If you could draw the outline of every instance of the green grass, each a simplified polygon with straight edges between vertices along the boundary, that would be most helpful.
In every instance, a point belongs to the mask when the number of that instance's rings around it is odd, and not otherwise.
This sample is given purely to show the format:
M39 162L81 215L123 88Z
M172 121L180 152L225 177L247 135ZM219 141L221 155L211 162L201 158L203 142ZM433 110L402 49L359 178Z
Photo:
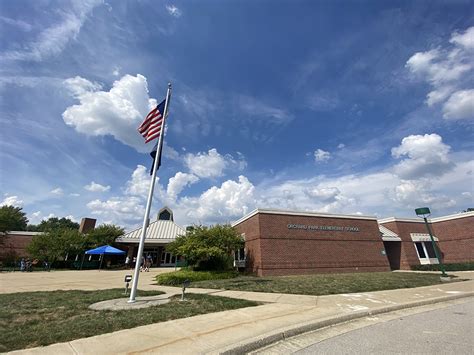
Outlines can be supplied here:
M122 288L96 291L68 291L36 292L5 294L0 294L0 352L46 345L54 343L63 342L143 325L208 313L258 305L256 302L207 295L187 294L185 302L179 302L180 296L174 296L168 304L142 309L115 311L95 311L88 308L90 304L104 300L124 297ZM149 291L139 291L138 296L147 296L160 294L163 292Z
M193 282L208 280L214 280L234 278L238 276L238 272L234 271L224 271L220 272L216 271L193 271L185 269L177 271L163 274L157 276L156 278L158 285L177 286L182 286L183 282L186 280Z
M263 292L296 294L315 295L321 295L375 291L426 286L441 283L439 275L418 273L386 272L379 272L377 273L354 273L332 274L320 274L293 276L263 277L241 276L236 278L224 280L211 280L207 281L193 282L190 287Z

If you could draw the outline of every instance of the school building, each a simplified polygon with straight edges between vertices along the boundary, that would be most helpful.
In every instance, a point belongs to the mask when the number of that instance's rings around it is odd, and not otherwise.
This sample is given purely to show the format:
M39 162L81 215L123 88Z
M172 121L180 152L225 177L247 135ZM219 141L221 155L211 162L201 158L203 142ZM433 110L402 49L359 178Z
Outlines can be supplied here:
M423 220L419 218L387 218L379 220L372 216L332 214L268 209L256 209L232 224L242 235L245 240L245 250L236 253L237 263L260 276L303 274L329 272L346 272L387 271L399 269L409 269L415 265L437 263L427 230ZM429 219L437 245L441 251L442 259L445 263L452 263L474 261L474 211Z

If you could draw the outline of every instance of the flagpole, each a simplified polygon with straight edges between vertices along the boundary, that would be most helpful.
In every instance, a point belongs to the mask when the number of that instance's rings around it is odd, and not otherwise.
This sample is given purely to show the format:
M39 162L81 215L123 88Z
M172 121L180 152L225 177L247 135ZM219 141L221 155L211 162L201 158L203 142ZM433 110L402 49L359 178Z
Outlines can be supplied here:
M140 264L143 256L144 246L148 224L154 188L158 164L157 160L153 165L152 176L150 184L148 196L145 213L142 226L142 230L140 238L139 246L136 259L136 263L132 282L132 286L130 296L128 303L134 303L136 295L137 289L140 270ZM168 87L166 97L164 109L163 119L158 144L157 154L156 157L159 157L161 153L161 143L164 136L165 123L168 112L168 108L171 91L171 83L168 83Z

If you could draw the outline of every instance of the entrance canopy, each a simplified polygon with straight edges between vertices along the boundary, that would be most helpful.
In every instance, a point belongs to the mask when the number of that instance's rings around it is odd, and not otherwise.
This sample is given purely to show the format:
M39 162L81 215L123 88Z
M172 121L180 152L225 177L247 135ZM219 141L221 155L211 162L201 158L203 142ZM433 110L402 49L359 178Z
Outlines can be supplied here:
M126 252L113 247L109 245L106 245L98 247L97 248L86 251L85 254L92 255L100 255L104 254L113 255L118 255L125 254Z

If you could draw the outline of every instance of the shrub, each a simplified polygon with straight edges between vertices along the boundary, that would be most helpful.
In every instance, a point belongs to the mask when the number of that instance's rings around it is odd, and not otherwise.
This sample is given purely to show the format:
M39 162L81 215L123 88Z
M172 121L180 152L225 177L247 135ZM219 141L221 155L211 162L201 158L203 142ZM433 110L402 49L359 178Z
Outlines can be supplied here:
M222 272L212 271L200 271L182 270L173 272L159 275L156 278L158 285L177 286L181 286L185 280L189 280L191 282L203 281L208 280L227 279L237 277L239 274L235 271L226 271Z
M444 264L446 272L447 271L463 271L474 270L474 262L468 262L464 263L456 263ZM441 271L440 265L438 264L431 264L427 265L417 265L411 266L412 270L423 271Z

